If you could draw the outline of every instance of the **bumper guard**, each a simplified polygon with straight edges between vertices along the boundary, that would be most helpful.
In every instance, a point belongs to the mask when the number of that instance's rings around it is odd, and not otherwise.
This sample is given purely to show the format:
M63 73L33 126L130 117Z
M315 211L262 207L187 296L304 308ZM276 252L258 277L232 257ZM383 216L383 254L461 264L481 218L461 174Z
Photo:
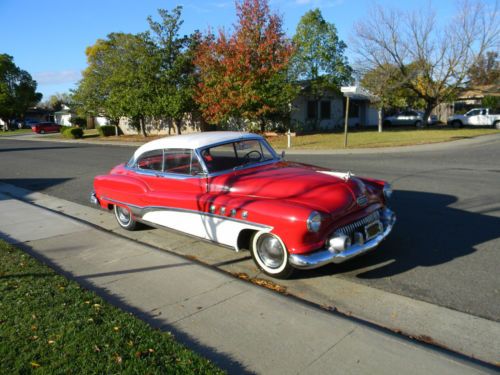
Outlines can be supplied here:
M396 216L392 211L387 208L383 211L383 216L389 219L382 221L383 227L383 231L373 238L362 244L354 244L342 252L336 252L329 249L323 249L307 254L291 254L289 260L290 264L295 268L300 269L314 269L330 263L339 264L370 251L376 248L389 234L391 232L396 221Z

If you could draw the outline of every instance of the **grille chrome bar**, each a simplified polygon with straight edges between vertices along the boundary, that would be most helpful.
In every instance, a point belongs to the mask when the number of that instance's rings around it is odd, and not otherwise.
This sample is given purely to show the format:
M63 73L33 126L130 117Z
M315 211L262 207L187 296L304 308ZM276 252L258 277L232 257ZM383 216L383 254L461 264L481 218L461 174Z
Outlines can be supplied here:
M376 211L371 214L359 220L349 224L337 229L335 232L340 233L347 235L350 235L358 229L367 225L373 222L380 220L380 216L379 211Z

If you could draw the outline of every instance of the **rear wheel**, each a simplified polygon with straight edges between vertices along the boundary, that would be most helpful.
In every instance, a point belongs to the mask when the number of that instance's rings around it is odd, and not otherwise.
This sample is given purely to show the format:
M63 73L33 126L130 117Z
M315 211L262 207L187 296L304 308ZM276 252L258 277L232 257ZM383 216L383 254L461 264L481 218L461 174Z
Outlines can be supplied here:
M500 121L496 121L493 125L493 127L500 130Z
M45 134L45 130L40 130L40 134Z
M294 270L292 266L289 263L289 255L287 250L281 239L277 236L273 234L265 232L260 232L255 234L252 240L251 252L254 261L259 268L268 275L280 279L285 279L291 276Z
M137 223L133 218L131 212L126 208L119 206L115 205L114 207L114 211L116 219L119 225L123 228L131 231L135 229L137 225Z
M462 123L460 121L456 120L452 122L451 125L455 128L460 128L462 127Z

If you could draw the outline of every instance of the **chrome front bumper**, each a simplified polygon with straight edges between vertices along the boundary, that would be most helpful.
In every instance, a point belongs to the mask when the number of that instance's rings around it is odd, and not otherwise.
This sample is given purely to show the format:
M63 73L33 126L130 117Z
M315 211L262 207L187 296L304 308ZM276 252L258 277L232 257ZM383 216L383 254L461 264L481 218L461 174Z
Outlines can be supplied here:
M354 244L342 252L336 252L329 249L323 249L307 254L291 254L289 260L290 264L297 269L314 269L330 263L334 263L339 264L357 256L361 255L374 249L387 237L392 230L396 220L395 214L387 208L384 211L384 216L390 219L382 221L383 231L375 237L362 244Z

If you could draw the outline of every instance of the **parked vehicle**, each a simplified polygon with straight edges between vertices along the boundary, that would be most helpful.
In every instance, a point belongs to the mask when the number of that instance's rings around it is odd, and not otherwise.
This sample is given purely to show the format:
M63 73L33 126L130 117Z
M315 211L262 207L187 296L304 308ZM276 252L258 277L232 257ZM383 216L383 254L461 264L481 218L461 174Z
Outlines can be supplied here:
M399 113L395 115L386 117L383 122L384 125L388 127L393 126L398 126L403 125L420 127L423 126L423 116L419 112L411 110L407 110Z
M249 249L257 266L267 274L279 278L286 278L296 269L311 269L330 263L340 263L374 249L390 234L396 219L395 215L387 206L392 191L389 183L379 180L360 177L319 167L286 161L275 152L263 137L254 134L231 132L207 132L194 134L168 137L152 141L138 148L128 162L115 167L108 174L95 177L91 202L106 210L113 210L119 225L126 230L134 230L138 222L176 230L240 250Z
M51 122L41 122L33 125L32 126L32 131L37 133L38 134L43 134L51 132L60 132L62 126L58 124Z
M17 127L20 129L24 129L22 128L29 129L30 129L35 125L39 123L40 123L40 121L32 119L26 119L23 121L18 121L17 123Z
M463 126L491 126L500 129L500 113L497 111L493 111L487 108L474 108L469 111L463 115L458 114L449 117L447 121L448 124L454 127L459 128Z

